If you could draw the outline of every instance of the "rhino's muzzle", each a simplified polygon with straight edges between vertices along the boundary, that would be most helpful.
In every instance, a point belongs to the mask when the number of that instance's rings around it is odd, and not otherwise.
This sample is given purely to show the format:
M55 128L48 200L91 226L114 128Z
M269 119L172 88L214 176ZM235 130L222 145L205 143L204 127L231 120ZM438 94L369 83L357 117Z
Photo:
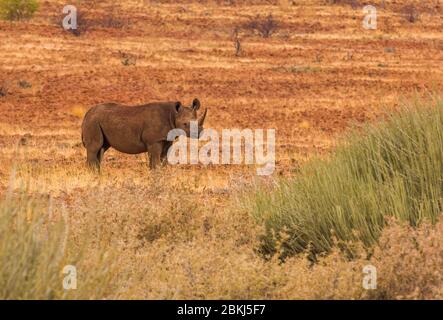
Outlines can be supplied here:
M186 135L190 138L195 139L199 139L204 128L203 127L199 125L197 121L192 121L191 123L190 130L188 130L186 131Z

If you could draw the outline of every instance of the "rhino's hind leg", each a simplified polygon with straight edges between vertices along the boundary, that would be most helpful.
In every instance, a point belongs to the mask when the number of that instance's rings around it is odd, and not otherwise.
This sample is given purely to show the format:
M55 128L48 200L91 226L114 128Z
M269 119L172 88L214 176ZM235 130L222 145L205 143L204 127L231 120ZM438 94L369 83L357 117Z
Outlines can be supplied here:
M102 131L98 123L92 123L84 128L83 133L83 141L84 145L87 150L87 165L91 168L95 169L99 169L101 160L106 147L105 142Z
M98 154L98 158L99 164L102 162L104 155L104 153L108 150L110 146L105 137L103 145L100 150Z
M109 148L109 146L105 145L97 152L89 152L89 150L88 149L87 156L87 163L90 168L100 170L100 165L103 159L104 155L104 154Z
M93 151L87 150L87 164L90 169L100 169L100 157L99 155L100 151L96 152L97 151Z

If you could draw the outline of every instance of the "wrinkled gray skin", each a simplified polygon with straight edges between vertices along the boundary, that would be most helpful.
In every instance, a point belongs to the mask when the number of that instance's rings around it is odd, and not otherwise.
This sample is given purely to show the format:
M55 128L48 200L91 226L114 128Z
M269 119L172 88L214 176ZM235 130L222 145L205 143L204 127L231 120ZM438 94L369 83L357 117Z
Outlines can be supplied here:
M198 119L197 112L200 107L199 99L195 99L190 107L185 107L179 102L160 102L130 107L112 103L102 104L92 107L85 115L82 125L82 138L83 144L87 150L87 162L89 166L99 168L105 152L111 147L121 152L129 154L136 154L148 152L150 161L150 168L153 169L167 160L167 152L173 141L167 141L168 132L175 128L184 130L187 136L190 137L190 121L198 121L199 135L203 128L203 124L206 116L207 108Z

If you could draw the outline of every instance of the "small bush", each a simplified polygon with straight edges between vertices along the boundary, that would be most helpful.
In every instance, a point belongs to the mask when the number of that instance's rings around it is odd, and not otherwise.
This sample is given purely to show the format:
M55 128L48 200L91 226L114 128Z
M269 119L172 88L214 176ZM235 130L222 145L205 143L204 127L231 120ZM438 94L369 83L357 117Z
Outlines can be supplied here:
M18 20L27 19L31 18L38 8L38 2L35 0L0 0L0 18L8 20Z
M308 73L308 74L320 72L322 68L316 67L312 67L308 65L304 66L284 66L274 67L269 70L271 70L276 72L280 72L297 74L301 74Z
M32 87L32 84L25 80L20 80L18 83L18 85L19 87L24 89L28 89Z
M126 28L130 26L130 20L127 18L123 18L119 16L119 11L117 6L115 5L109 5L105 7L105 9L106 13L101 20L97 21L97 25L103 28L116 29L122 29Z
M401 11L404 17L411 23L412 23L416 22L419 18L420 14L417 8L412 4L408 4L403 7Z
M5 87L1 86L0 87L0 97L5 97L7 94L7 89Z
M10 81L5 80L0 82L0 97L4 97L10 94L10 88L11 84Z
M121 51L119 49L118 54L119 55L122 65L126 66L135 65L136 65L137 58L135 55Z
M265 225L266 231L264 235L261 249L264 255L273 254L280 250L283 257L304 251L309 247L314 254L329 251L333 246L333 237L344 242L360 241L369 247L377 241L387 217L394 217L415 226L427 219L435 223L443 208L443 104L442 99L436 96L430 106L417 102L388 117L386 121L380 124L366 126L362 132L351 134L329 159L320 159L314 160L302 169L300 175L290 180L285 180L272 192L265 188L260 187L252 201L252 214Z
M248 29L250 30L257 31L263 38L267 38L273 35L277 29L278 29L279 25L276 20L275 20L271 14L270 13L267 17L263 18L258 15L250 21L243 26L244 29Z

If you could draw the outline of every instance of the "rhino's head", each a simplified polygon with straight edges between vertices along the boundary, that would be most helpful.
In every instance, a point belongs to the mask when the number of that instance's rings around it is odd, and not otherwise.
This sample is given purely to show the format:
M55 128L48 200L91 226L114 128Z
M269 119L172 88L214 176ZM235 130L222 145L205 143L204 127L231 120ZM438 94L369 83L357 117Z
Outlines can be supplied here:
M204 111L199 117L197 111L199 110L201 105L199 100L197 98L193 100L192 105L188 107L184 106L178 101L175 105L175 127L182 130L186 133L187 137L198 138L203 128L204 121L207 113L206 107ZM192 129L191 122L193 121L199 125L193 127L195 128L198 127L198 132L191 132L191 127Z

